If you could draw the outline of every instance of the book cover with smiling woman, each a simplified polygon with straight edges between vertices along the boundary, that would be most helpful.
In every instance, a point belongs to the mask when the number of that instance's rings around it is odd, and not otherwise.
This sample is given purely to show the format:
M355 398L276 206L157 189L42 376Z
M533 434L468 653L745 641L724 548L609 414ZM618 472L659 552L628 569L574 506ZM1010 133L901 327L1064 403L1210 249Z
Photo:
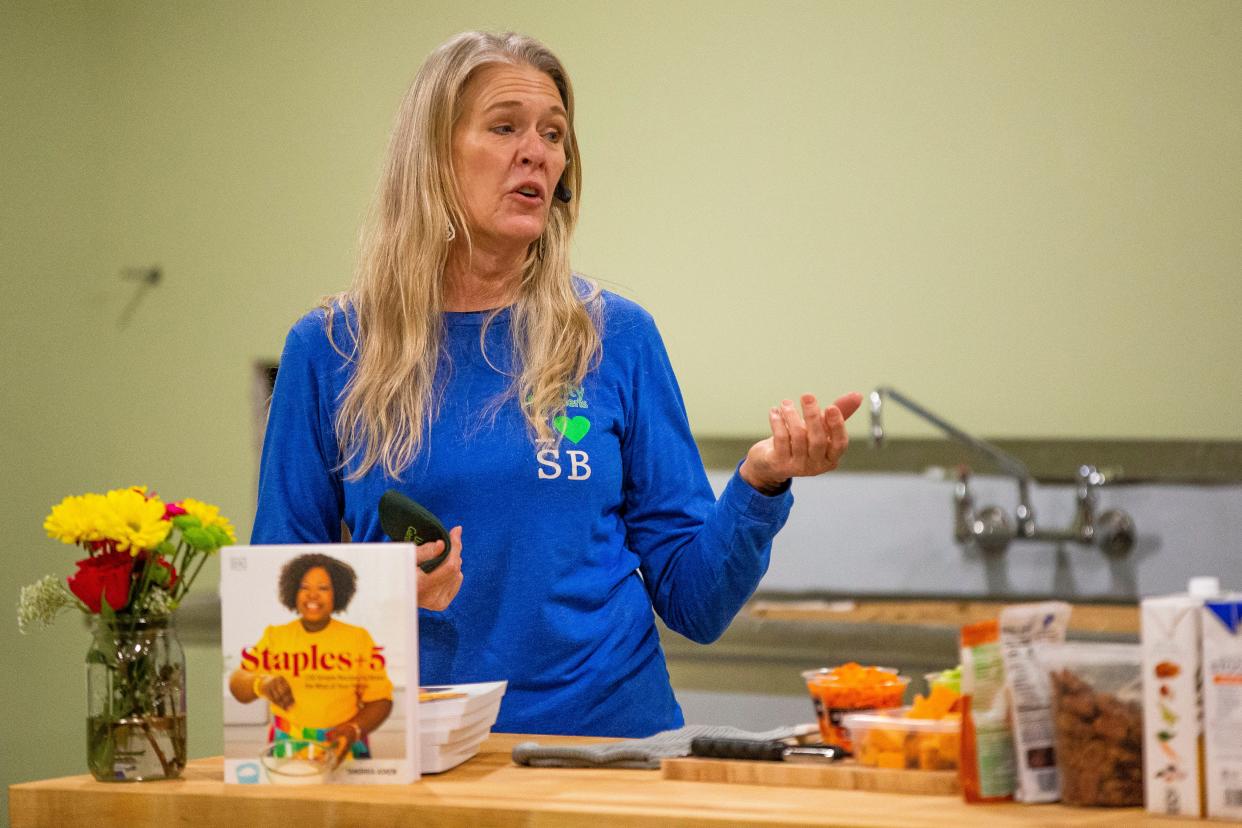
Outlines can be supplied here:
M323 544L225 547L221 554L222 643L224 654L224 717L225 781L238 784L409 783L419 777L417 615L407 608L416 606L415 549L411 543Z

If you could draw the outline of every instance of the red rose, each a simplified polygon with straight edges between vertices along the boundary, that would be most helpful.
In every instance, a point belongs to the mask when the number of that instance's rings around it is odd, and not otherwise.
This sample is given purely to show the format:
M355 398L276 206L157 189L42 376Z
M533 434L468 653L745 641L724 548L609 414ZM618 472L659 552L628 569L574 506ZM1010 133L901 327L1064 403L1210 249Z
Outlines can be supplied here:
M128 552L114 551L91 557L77 562L78 572L67 579L68 589L94 613L101 612L101 598L106 598L112 610L122 610L128 602L134 559Z

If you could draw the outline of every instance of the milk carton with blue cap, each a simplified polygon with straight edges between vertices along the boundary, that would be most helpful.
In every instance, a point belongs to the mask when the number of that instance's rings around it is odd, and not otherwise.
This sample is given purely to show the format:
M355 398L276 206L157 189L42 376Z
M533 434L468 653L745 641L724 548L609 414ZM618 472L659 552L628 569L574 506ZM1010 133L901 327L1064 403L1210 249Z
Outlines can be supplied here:
M1211 818L1242 820L1242 594L1235 593L1206 601L1202 613L1202 650L1207 816Z

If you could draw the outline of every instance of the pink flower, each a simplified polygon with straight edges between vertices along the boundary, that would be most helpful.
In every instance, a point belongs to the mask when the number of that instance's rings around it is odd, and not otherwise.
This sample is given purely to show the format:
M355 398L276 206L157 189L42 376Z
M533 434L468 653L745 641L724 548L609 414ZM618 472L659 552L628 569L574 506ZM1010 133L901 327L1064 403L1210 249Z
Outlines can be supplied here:
M188 513L180 504L180 502L171 502L166 504L165 505L164 520L170 520L174 517Z

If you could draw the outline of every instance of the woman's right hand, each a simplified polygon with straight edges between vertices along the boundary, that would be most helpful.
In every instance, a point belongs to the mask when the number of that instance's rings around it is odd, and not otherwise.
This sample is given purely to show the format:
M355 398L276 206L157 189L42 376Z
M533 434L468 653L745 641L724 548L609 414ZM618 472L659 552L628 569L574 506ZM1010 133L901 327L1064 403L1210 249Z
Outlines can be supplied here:
M458 526L449 531L452 544L452 551L445 560L430 573L425 573L420 568L417 572L417 600L420 608L436 611L442 611L446 609L458 593L463 580L463 575L461 569L462 527ZM416 549L416 556L418 563L432 559L444 551L444 541L435 541L420 545Z
M289 709L294 703L294 698L292 690L286 678L280 675L269 675L264 677L255 685L259 696L268 700L282 708Z

